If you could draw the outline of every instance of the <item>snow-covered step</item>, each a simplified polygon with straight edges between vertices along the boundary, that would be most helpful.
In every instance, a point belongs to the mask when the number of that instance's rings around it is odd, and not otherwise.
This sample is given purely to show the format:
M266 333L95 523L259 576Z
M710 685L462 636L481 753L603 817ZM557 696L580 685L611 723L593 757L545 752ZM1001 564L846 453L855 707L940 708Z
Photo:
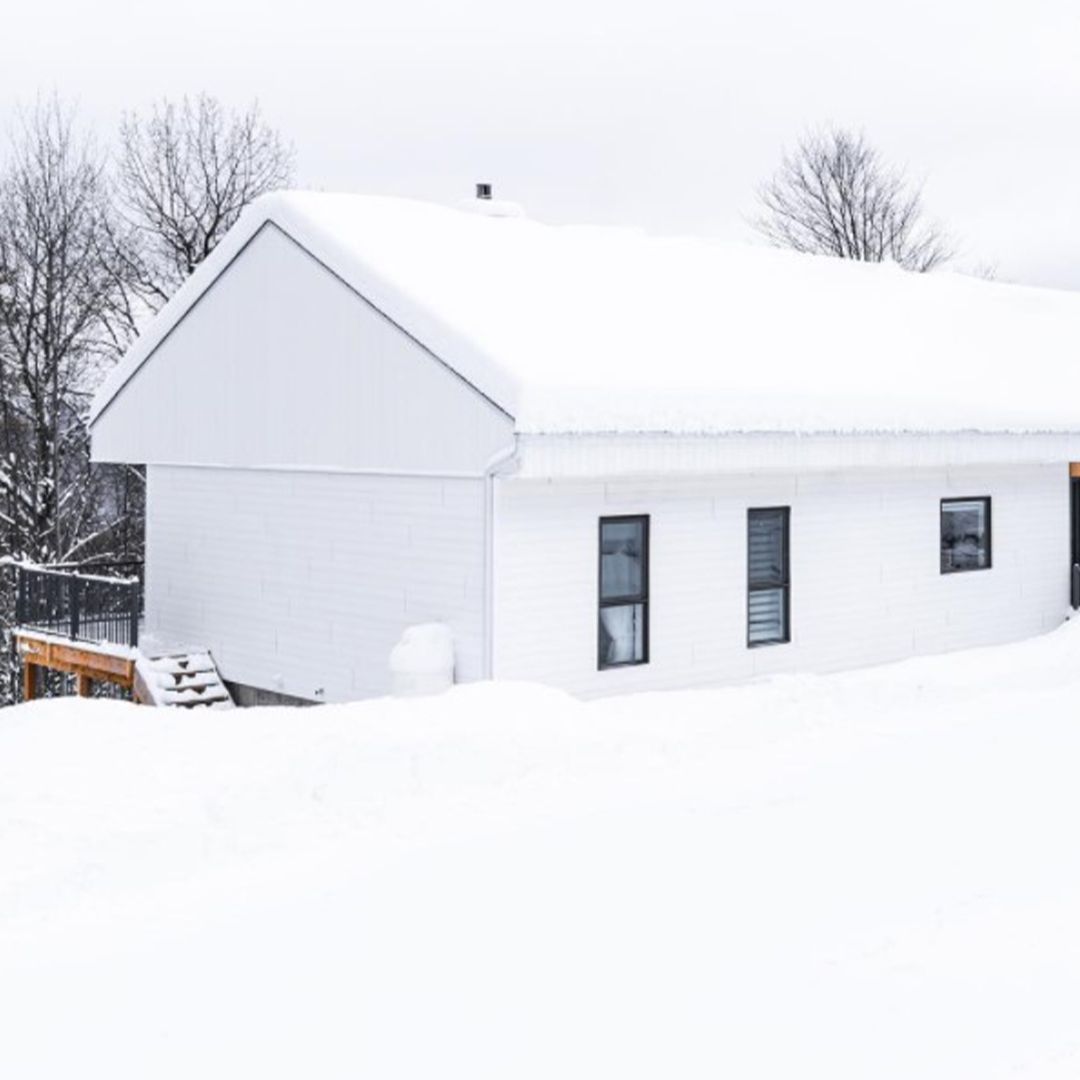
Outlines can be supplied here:
M222 686L215 689L197 690L166 690L162 692L163 704L168 705L200 705L231 700Z
M164 692L179 691L202 691L215 688L221 685L219 676L215 673L197 673L190 676L158 676L156 684Z
M163 707L196 708L233 708L234 704L210 654L204 650L161 656L140 655L136 663L136 699L143 703Z
M208 653L200 653L182 656L167 656L147 660L147 664L150 669L158 673L175 675L188 674L199 672L216 672L216 666Z

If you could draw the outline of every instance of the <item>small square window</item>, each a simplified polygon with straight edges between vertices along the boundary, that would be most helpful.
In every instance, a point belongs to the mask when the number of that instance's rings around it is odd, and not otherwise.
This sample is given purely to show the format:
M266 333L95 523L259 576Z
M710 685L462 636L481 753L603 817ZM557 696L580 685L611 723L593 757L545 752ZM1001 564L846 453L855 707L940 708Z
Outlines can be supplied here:
M987 497L942 499L941 504L940 531L940 570L942 574L992 568L991 533L991 499Z

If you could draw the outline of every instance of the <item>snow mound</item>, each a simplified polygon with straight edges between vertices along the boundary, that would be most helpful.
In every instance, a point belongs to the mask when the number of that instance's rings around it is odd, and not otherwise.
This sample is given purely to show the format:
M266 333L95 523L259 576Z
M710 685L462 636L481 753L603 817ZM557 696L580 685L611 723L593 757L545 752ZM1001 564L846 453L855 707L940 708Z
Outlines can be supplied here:
M1080 1068L1075 1019L1080 1011L1080 858L1074 836L1080 814L1080 620L1040 640L834 676L793 676L741 687L583 702L527 684L472 684L440 696L314 708L190 713L100 701L45 701L0 712L0 1073L25 1080L105 1074L117 1080L308 1076L495 1080L827 1077L834 1080L1076 1076Z

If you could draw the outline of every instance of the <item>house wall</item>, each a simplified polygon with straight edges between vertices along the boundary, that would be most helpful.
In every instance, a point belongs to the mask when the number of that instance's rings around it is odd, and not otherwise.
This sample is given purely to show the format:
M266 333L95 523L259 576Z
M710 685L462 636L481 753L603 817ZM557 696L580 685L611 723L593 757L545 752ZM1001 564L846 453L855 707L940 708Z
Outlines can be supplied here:
M476 479L379 476L316 472L151 466L148 470L146 637L165 646L208 646L228 681L309 700L339 701L385 693L389 688L387 658L405 626L433 620L448 622L455 634L458 680L476 679L483 673L484 565L484 480Z
M228 266L93 423L94 460L149 463L480 474L491 457L513 443L512 420L273 225L266 225Z
M832 670L1020 638L1050 629L1062 620L1069 598L1067 465L747 474L692 480L561 482L501 478L496 482L494 554L494 674L503 679L538 679L586 695L678 687L744 679L779 672ZM650 662L642 666L597 671L598 520L602 515L650 514ZM792 642L748 650L746 643L746 509L776 505L791 506ZM992 496L993 569L942 576L939 564L939 505L943 496Z

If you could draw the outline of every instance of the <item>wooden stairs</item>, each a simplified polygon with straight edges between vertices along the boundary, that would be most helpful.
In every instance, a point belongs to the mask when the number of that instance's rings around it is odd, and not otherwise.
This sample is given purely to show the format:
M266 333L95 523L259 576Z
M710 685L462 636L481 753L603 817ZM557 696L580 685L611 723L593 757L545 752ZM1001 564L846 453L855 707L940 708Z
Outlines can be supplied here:
M37 695L36 671L44 668L76 675L79 696L90 696L93 682L104 681L129 689L137 703L159 707L202 708L234 708L234 703L211 655L205 650L187 650L168 653L146 653L136 647L108 642L94 643L73 640L19 626L14 633L17 650L24 667L23 700L30 701Z
M153 657L139 656L135 664L133 695L136 701L148 705L191 709L200 708L233 708L234 704L210 654L206 652L189 652Z
M74 573L61 569L17 564L15 647L23 667L23 701L31 701L42 687L41 671L50 670L73 676L79 696L93 696L95 683L105 682L129 691L136 702L159 707L200 708L233 708L234 702L207 648L160 644L138 646L143 590L137 578L117 578ZM58 680L49 680L53 689Z

